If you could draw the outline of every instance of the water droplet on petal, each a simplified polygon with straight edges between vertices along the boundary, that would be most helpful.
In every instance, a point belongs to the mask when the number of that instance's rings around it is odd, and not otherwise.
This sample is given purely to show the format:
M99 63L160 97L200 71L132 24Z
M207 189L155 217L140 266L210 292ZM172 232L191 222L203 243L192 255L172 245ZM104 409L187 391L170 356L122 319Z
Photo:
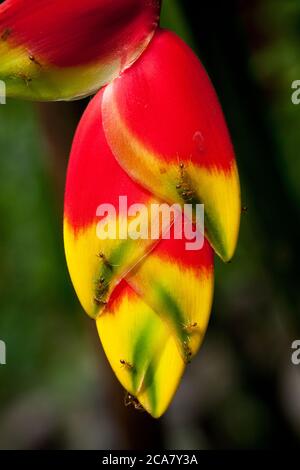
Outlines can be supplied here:
M195 133L193 137L193 140L195 143L197 150L201 152L204 152L205 148L204 143L204 139L203 134L199 131L195 132Z

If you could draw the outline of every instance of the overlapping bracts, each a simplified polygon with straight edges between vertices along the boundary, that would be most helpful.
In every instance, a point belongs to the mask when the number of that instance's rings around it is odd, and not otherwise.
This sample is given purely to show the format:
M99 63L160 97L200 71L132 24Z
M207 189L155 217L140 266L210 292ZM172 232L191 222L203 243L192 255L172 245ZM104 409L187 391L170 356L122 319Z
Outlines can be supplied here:
M218 99L206 72L195 54L172 32L159 30L140 59L129 69L105 89L103 103L103 125L108 142L120 164L135 180L158 196L171 203L178 202L182 205L186 202L203 203L205 207L207 237L218 255L225 261L231 260L236 246L241 212L239 181L233 148Z
M97 234L97 206L102 203L110 203L118 208L118 197L126 195L129 203L157 204L161 202L132 180L117 162L107 144L102 125L101 110L104 91L100 91L89 105L82 119L75 137L68 170L65 199L65 247L68 266L75 289L84 308L91 317L96 319L100 337L108 358L117 376L125 388L154 416L160 416L169 404L175 392L185 366L192 358L202 342L209 318L213 291L213 259L212 250L207 241L199 252L185 250L185 240L166 239L158 242L150 239L142 240L98 239ZM128 216L119 213L118 218ZM171 372L173 378L167 378Z
M213 250L226 262L233 256L237 241L241 209L239 180L234 153L222 111L213 87L201 63L192 51L173 33L158 28L160 0L6 0L0 7L0 78L6 82L8 95L39 100L76 99L90 94L107 84L90 102L76 132L69 163L65 195L64 238L67 263L73 284L83 308L96 322L101 342L114 372L125 389L154 417L160 417L170 404L185 369L201 346L210 316L213 293ZM162 203L193 206L190 223L195 223L195 210L197 203L205 205L205 237L203 246L194 251L186 250L186 239L177 239L172 231L169 240L162 236L174 221L170 220L165 227L157 218L158 238L98 237L99 205L106 204L115 207L117 228L128 226L128 213L119 207L120 197L126 196L128 205L141 203L146 209Z

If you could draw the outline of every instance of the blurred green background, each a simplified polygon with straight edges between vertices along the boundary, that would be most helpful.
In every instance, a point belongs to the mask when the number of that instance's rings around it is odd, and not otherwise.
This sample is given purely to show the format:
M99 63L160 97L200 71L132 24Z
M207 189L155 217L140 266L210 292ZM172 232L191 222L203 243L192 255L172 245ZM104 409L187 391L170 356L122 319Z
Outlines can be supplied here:
M300 78L300 0L230 0L216 6L198 2L164 0L162 24L178 32L196 51L208 70L220 98L234 142L241 176L244 211L238 250L232 264L224 265L216 259L216 291L211 323L201 352L188 369L170 410L157 422L123 405L123 392L107 365L92 322L84 315L71 286L63 253L62 224L63 184L72 134L86 102L76 103L32 104L9 100L5 106L0 106L0 338L7 343L7 365L0 367L0 448L33 449L117 449L157 447L188 449L296 448L300 443L300 368L291 364L291 343L300 337L299 211L300 193L300 107L291 103L291 83Z

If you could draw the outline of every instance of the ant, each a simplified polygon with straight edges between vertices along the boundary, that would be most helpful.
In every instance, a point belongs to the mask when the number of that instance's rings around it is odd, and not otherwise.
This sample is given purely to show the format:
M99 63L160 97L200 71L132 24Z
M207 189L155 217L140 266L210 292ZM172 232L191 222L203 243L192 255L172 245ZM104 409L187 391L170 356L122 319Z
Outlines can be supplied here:
M126 392L124 400L124 403L125 407L133 406L135 410L144 412L145 411L143 407L139 402L136 397L127 392Z
M179 163L180 174L181 180L183 180L185 175L185 171L184 173L185 168L185 164L182 162Z
M194 195L194 191L190 188L190 186L188 182L188 178L185 172L185 165L183 162L179 162L179 166L180 176L178 184L177 183L176 188L178 191L180 196L186 201L190 201L192 200Z
M192 353L192 352L189 346L187 341L185 341L183 342L183 346L185 357L185 362L186 364L190 364L191 363Z
M101 289L103 289L104 286L103 285L105 282L105 278L103 277L99 278L101 279L96 279L94 282L94 283L96 286L97 287Z
M107 283L105 283L105 278L103 277L99 278L101 279L96 279L94 283L95 283L96 289L96 290L99 294L107 292L109 284Z
M122 359L120 359L120 362L122 366L128 370L132 370L133 368L132 364L131 364L128 362Z
M99 297L94 297L94 301L96 305L100 306L104 306L107 305L107 302L103 300L98 298Z
M182 193L182 198L188 201L192 200L194 193L192 190L185 190L187 191Z
M114 266L115 267L119 265L115 265L111 264L104 254L105 253L101 252L96 256L98 257L102 260L105 266L112 270Z
M42 67L41 63L32 55L30 53L29 58L29 60L33 63L40 67Z
M195 323L190 323L186 325L183 325L183 329L188 333L192 333L196 328L197 330L198 324L197 322L193 322Z

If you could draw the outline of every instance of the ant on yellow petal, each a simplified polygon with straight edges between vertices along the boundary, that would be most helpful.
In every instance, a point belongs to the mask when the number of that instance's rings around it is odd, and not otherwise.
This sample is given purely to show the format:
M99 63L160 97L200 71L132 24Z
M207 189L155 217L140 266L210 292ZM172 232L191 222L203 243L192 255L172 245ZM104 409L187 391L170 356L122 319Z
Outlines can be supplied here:
M120 359L120 362L122 366L123 367L128 370L133 370L133 365L126 361L127 360Z

